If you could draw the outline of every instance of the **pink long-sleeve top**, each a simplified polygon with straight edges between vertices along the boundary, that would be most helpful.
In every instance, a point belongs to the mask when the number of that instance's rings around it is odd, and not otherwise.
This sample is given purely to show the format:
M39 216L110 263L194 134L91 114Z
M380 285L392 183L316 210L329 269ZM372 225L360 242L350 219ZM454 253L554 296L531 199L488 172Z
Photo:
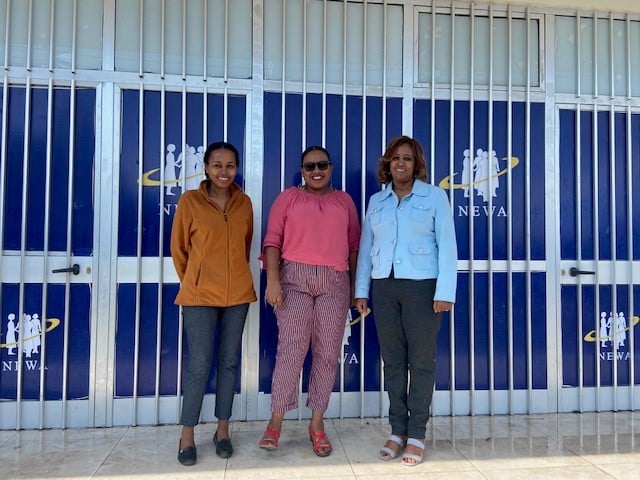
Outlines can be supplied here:
M291 187L279 194L271 207L263 247L271 246L281 249L281 259L307 264L329 266L338 271L347 271L349 254L358 250L360 235L360 225L353 199L345 192L337 189L325 195L316 195L296 187Z

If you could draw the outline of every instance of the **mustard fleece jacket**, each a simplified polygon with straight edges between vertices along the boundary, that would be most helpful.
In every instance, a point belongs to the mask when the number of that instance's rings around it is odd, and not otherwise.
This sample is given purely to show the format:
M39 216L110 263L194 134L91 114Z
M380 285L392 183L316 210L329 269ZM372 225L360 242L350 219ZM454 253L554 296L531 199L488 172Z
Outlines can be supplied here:
M203 180L197 190L188 191L180 197L174 218L171 236L171 254L181 285L175 300L176 304L184 306L208 306L227 307L255 301L256 297L249 262L250 247L253 233L253 214L251 200L235 183L231 185L231 195L224 212L209 198L207 188L211 180Z

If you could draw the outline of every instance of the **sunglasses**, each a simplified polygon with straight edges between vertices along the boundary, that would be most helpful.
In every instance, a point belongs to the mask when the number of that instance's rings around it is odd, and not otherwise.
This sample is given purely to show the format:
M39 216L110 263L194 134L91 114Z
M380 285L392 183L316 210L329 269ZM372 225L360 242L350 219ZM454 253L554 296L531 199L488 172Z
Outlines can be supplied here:
M327 161L318 161L320 162L313 163L311 162L302 164L302 168L307 172L313 172L317 166L319 170L323 171L327 170L331 164L331 162Z

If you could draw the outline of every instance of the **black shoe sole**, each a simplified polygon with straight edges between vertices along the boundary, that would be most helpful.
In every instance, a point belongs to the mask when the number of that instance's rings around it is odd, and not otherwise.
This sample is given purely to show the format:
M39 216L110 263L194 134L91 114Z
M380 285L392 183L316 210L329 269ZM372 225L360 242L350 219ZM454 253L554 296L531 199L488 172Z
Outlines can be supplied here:
M233 453L233 447L230 439L224 439L218 440L216 432L213 438L213 442L216 448L215 449L217 455L222 458L229 458Z

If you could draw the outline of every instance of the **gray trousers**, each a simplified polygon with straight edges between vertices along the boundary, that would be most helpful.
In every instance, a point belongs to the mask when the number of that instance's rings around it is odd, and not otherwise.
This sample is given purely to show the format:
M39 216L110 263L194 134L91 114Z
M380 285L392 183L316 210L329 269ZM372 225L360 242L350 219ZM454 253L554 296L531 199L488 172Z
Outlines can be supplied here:
M385 385L390 400L389 419L393 434L418 439L424 438L434 386L436 347L436 339L441 323L442 314L436 314L433 309L436 280L412 280L388 278L386 279L374 279L372 285L372 303L378 338L384 363Z
M219 419L226 420L231 417L235 385L239 362L243 330L249 306L249 303L229 307L183 306L184 331L187 335L189 363L182 382L183 392L183 403L180 423L185 426L193 427L198 423L203 400L212 363L214 348L217 352L217 370L215 416ZM218 344L214 345L216 329L218 330Z

